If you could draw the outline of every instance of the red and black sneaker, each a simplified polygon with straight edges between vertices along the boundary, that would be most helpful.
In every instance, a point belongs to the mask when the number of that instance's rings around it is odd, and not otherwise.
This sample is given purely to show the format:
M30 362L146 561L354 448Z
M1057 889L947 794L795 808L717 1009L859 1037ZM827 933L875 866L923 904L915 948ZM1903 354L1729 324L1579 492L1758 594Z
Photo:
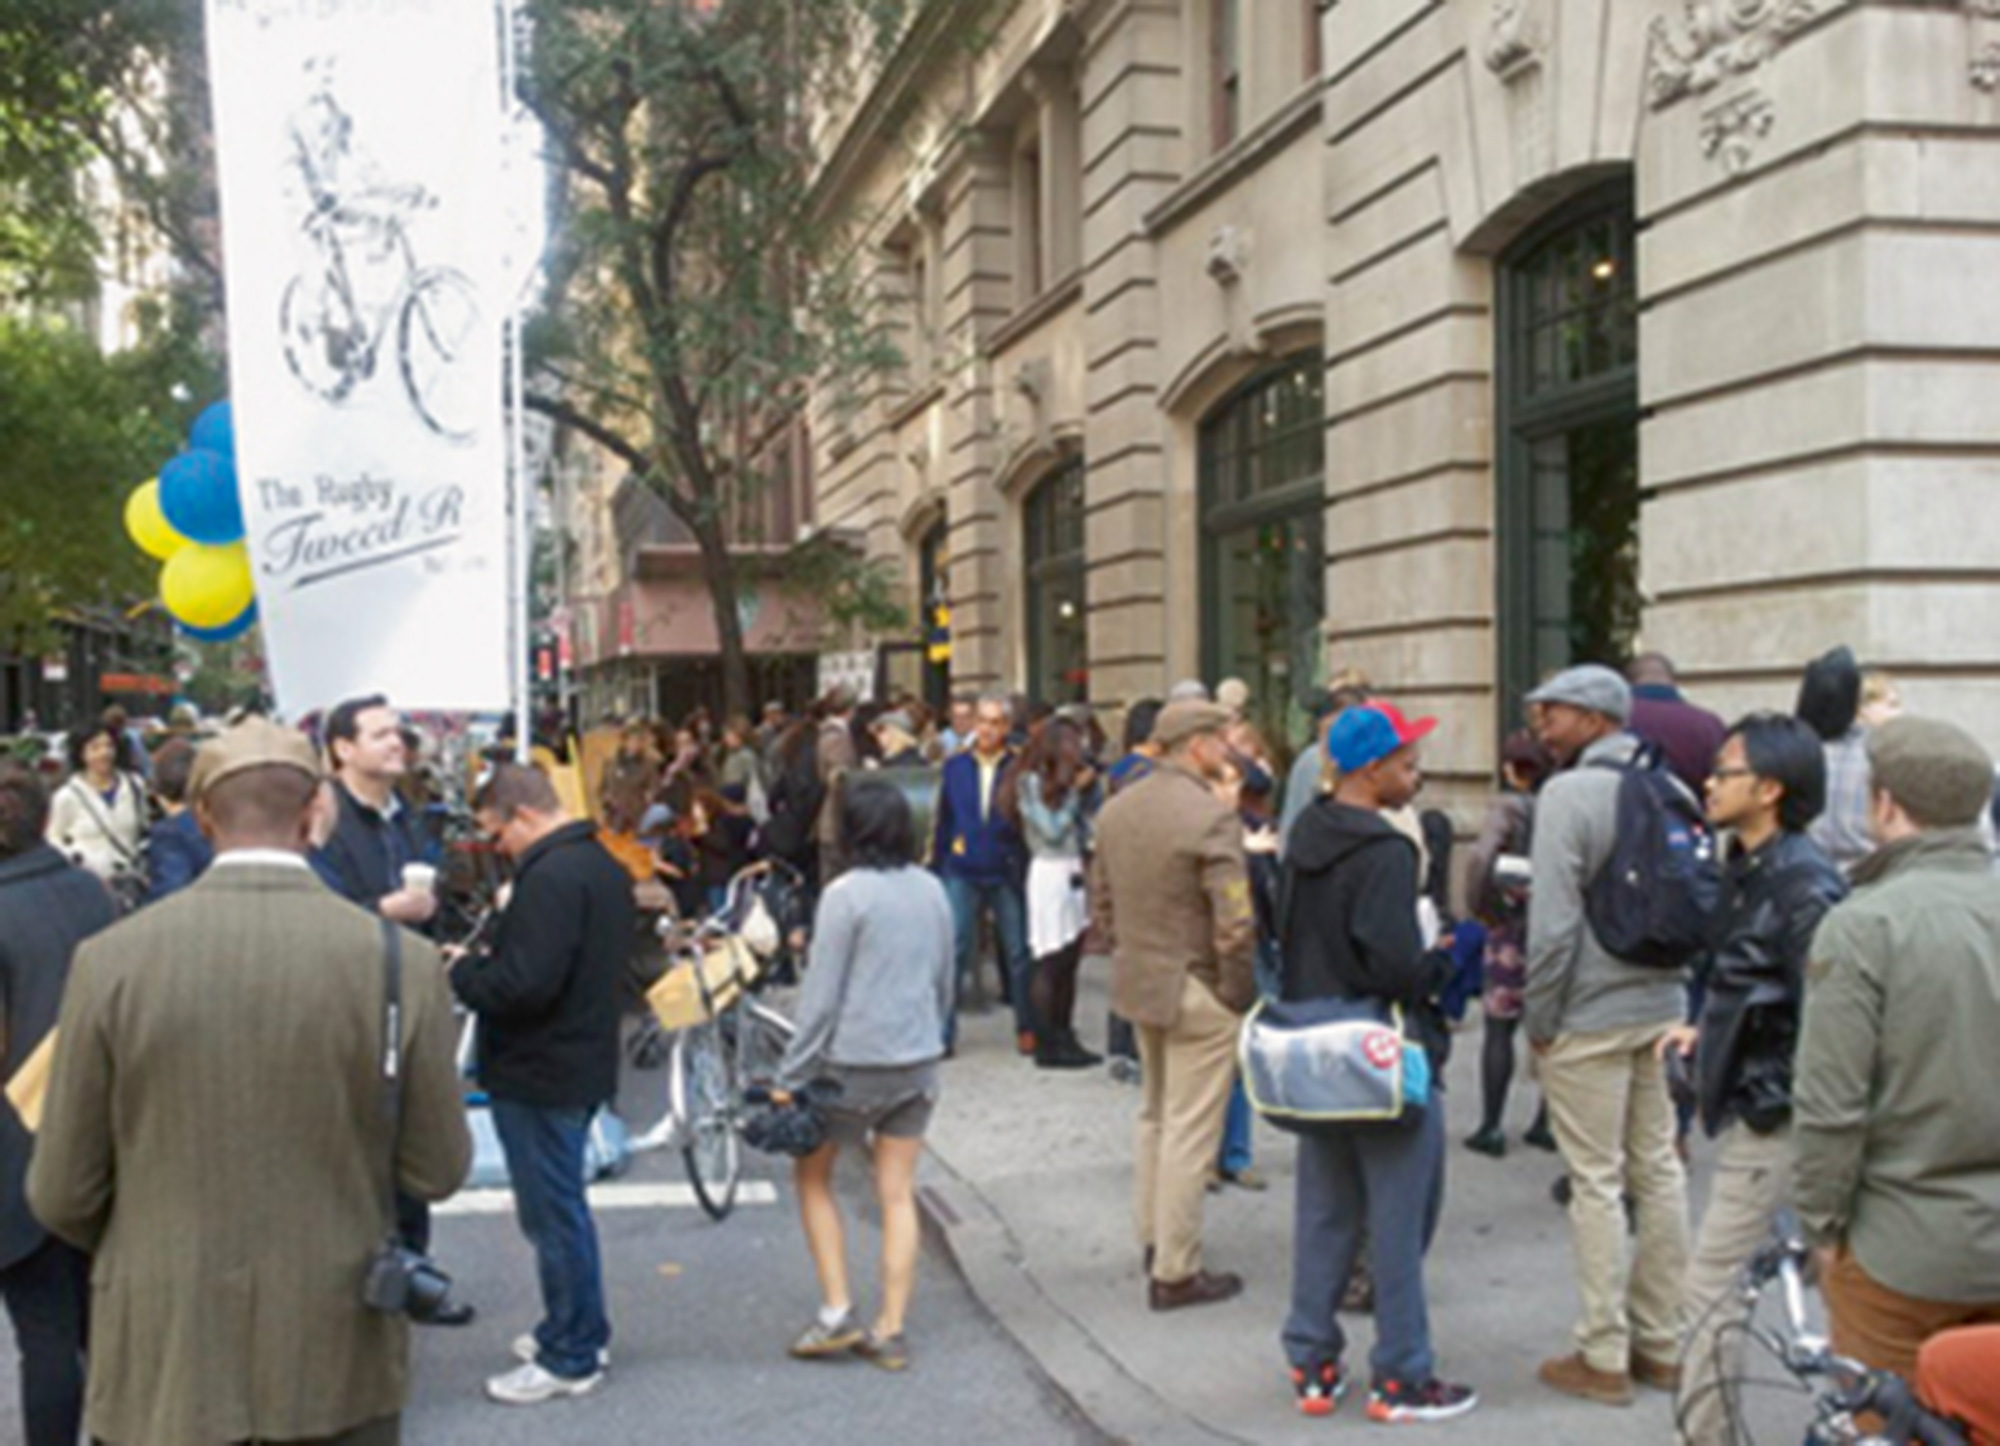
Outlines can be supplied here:
M1400 1424L1443 1421L1468 1413L1479 1403L1476 1393L1468 1386L1432 1379L1419 1383L1408 1383L1391 1380L1378 1381L1370 1393L1366 1414L1371 1421L1387 1424Z
M1302 1414L1314 1417L1330 1416L1347 1390L1347 1379L1337 1363L1320 1363L1311 1368L1293 1367L1291 1376L1297 1395L1298 1408Z

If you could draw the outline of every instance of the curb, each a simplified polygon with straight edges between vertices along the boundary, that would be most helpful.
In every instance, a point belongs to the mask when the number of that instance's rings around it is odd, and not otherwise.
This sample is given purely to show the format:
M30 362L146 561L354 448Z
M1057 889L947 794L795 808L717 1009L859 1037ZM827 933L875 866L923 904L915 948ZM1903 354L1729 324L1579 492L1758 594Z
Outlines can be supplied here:
M1005 1222L977 1189L933 1149L928 1149L917 1194L922 1232L955 1266L981 1304L1035 1362L1059 1395L1110 1443L1198 1443L1203 1446L1237 1439L1206 1428L1170 1404L1108 1352L1082 1323L1049 1298L1026 1266L1023 1252Z

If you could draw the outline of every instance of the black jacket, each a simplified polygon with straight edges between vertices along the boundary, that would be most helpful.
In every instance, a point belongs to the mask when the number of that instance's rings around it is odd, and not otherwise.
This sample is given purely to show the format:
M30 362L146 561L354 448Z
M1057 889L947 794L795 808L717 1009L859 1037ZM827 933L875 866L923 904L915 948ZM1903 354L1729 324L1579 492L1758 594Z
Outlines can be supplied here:
M115 921L115 907L102 881L42 842L0 862L0 1071L0 1082L11 1078L54 1025L76 945ZM33 1139L10 1105L0 1101L0 1269L14 1265L40 1247L48 1234L30 1213L24 1197L24 1183Z
M1770 1133L1790 1120L1793 1064L1801 1017L1804 972L1813 936L1823 916L1848 892L1843 877L1821 849L1802 833L1782 832L1753 852L1731 861L1707 979L1696 1062L1699 1109L1704 1128L1713 1136L1733 1117L1758 1133Z
M1376 813L1321 797L1301 814L1286 846L1279 907L1283 965L1281 994L1286 1001L1328 997L1377 999L1402 1005L1410 1033L1429 1050L1435 1073L1441 1073L1449 1054L1450 1034L1436 1001L1453 969L1447 952L1424 949L1417 920L1418 854L1414 843Z
M624 973L634 946L636 918L631 877L597 841L591 824L568 823L528 849L517 862L512 897L500 918L492 951L463 958L451 970L451 983L459 999L480 1016L479 1076L489 1095L514 1102L549 1109L586 1109L607 1102L616 1092Z
M341 783L335 782L338 820L325 845L310 856L313 869L337 894L374 912L382 898L401 889L403 865L423 858L407 809L395 808L385 814L361 802Z

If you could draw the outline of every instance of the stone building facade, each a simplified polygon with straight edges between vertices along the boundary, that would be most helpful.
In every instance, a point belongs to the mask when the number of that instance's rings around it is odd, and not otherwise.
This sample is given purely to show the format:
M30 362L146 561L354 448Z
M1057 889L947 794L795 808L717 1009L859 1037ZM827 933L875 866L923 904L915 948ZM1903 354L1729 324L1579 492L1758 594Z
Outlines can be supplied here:
M1186 676L1244 676L1270 726L1293 734L1299 696L1349 665L1409 706L1446 719L1429 761L1448 795L1482 788L1522 691L1554 665L1656 647L1677 659L1690 692L1722 712L1789 703L1804 659L1840 641L1898 676L1909 704L2000 733L2000 529L1984 525L2000 465L2000 6L1987 0L1029 0L981 7L936 0L831 144L821 201L869 215L880 293L910 366L879 395L828 397L815 415L815 511L949 598L954 691L997 685L1118 707Z

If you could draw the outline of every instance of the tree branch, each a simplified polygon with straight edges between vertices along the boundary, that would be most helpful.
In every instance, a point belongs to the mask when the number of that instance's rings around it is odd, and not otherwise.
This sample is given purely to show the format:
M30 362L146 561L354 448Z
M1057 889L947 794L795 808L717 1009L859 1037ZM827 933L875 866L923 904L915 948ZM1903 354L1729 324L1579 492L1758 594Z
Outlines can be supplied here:
M538 393L529 393L522 400L529 409L549 418L559 425L571 428L610 452L643 478L649 478L655 469L652 458L619 433L561 399Z

